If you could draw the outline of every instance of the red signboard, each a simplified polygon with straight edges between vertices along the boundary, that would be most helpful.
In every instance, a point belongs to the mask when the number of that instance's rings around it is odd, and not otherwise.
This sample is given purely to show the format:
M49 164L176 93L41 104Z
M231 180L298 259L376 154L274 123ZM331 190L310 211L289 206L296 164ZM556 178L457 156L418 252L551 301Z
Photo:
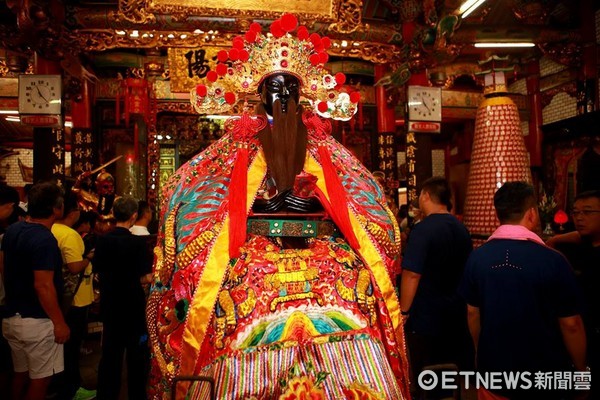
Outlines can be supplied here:
M20 115L20 119L21 123L27 125L35 127L61 127L61 119L60 115Z
M439 133L441 130L441 123L437 122L421 122L409 121L408 132L433 133Z

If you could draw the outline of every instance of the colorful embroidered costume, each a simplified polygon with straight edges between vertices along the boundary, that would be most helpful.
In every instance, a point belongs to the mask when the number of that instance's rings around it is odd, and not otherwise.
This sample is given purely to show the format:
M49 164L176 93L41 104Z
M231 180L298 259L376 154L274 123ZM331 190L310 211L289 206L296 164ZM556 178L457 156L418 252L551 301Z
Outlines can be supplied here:
M309 134L302 176L307 184L301 189L318 198L328 218L259 219L252 210L253 205L268 189L268 166L257 133L266 122L247 113L226 123L227 132L220 140L179 169L164 188L161 210L162 226L155 251L154 282L149 299L147 314L153 357L150 385L152 399L169 398L174 376L200 375L215 378L217 399L409 399L407 365L399 303L394 289L392 266L400 246L400 233L396 222L376 181L360 162L330 136L331 123L306 110L302 118ZM177 398L208 399L207 385L183 383L177 384ZM304 237L307 245L294 248L282 245L281 236Z

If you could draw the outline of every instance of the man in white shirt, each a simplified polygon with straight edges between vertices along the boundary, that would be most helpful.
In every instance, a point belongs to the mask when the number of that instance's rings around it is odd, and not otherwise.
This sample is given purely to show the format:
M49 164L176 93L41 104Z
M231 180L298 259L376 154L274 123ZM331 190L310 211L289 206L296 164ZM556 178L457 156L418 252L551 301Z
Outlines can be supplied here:
M134 225L130 228L130 232L138 236L144 236L151 235L147 228L153 217L153 213L151 207L147 201L141 200L138 204L138 217Z

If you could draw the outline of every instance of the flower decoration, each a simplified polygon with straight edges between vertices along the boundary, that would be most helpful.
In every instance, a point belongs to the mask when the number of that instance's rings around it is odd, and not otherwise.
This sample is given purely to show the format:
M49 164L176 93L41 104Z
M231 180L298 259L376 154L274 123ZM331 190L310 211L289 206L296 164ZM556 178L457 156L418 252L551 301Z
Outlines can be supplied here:
M298 400L302 399L319 400L325 400L326 398L324 390L316 385L312 377L307 376L293 377L288 383L287 389L279 398L279 400Z
M557 205L555 200L553 196L551 195L548 196L542 188L541 192L541 196L538 205L540 216L543 222L551 222L555 212Z
M370 387L364 384L358 382L354 382L348 387L343 389L343 392L347 400L384 400L385 398L383 395L376 392Z
M232 49L220 51L217 55L218 64L214 71L210 71L207 78L206 92L200 85L190 92L192 104L198 113L209 113L229 111L240 100L237 94L256 94L264 79L274 74L287 73L296 77L301 82L301 93L322 117L344 120L349 120L356 112L360 97L357 92L345 93L339 90L346 80L344 73L331 75L324 65L328 60L327 50L331 45L331 40L316 33L310 34L305 26L298 26L298 19L293 14L284 14L281 18L274 21L269 28L269 34L263 34L261 25L255 22L250 25L249 31L232 39ZM221 84L223 91L217 93L208 87Z
M322 382L327 378L329 372L321 371L315 374L314 366L310 360L305 364L306 372L302 373L297 362L289 368L287 372L287 378L280 379L279 384L286 390L280 395L279 400L322 400L326 399L325 391L321 387Z

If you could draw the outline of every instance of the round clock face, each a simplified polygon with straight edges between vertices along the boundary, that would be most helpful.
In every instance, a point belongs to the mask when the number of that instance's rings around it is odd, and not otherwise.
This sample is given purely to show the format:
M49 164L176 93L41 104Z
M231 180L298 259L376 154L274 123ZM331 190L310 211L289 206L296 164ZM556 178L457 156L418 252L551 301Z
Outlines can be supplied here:
M429 91L419 90L411 96L409 100L409 105L411 113L413 119L429 119L436 118L440 111L440 107L439 100Z
M55 99L57 94L56 88L52 84L47 81L39 80L32 80L26 88L26 92L27 102L31 103L33 107L38 109L41 111L50 107L51 101Z
M62 93L62 79L60 75L23 75L19 75L19 113L24 114L57 115L61 114L62 102L61 103Z

